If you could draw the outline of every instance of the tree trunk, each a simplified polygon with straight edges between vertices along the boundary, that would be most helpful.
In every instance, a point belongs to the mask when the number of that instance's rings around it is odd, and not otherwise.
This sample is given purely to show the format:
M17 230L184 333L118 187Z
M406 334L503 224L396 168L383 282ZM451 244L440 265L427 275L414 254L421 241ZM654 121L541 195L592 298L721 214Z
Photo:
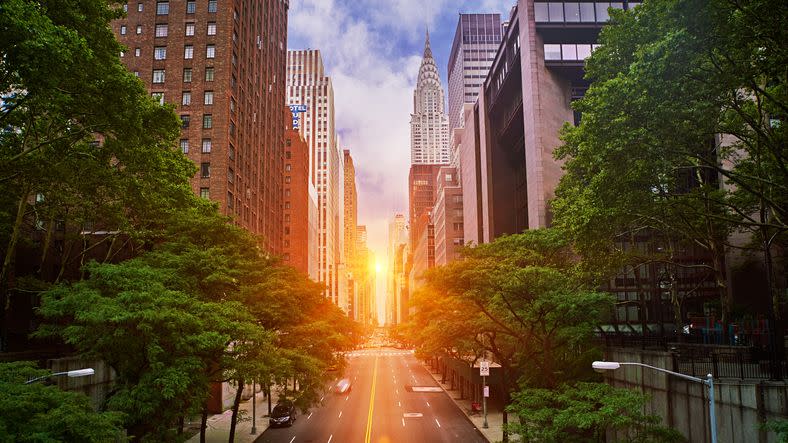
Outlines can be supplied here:
M266 385L267 407L268 405L268 415L269 417L272 411L271 388L271 385L269 380Z
M202 409L200 427L200 443L206 443L206 435L207 425L208 413L207 404L205 404Z
M233 405L232 412L229 434L228 443L234 443L235 432L237 421L238 416L238 412L244 387L244 380L241 376L238 380L238 386Z
M0 271L0 288L5 294L8 287L8 280L10 273L10 269L14 260L16 244L17 244L27 205L27 201L30 193L26 191L20 198L18 203L16 216L12 230L11 237L4 258L2 268ZM5 296L4 311L8 310L10 306L10 296Z
M46 231L44 242L42 249L41 258L38 271L39 276L43 279L47 279L47 276L43 275L44 268L50 246L55 224L54 219L50 219L47 226Z

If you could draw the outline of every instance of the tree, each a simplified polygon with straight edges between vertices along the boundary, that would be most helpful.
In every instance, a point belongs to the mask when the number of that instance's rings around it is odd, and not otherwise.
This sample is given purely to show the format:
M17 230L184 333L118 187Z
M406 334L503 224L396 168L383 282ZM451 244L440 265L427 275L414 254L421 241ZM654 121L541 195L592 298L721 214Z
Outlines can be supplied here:
M491 243L465 249L460 260L428 271L425 280L425 292L416 298L417 316L415 322L424 331L415 338L420 353L438 348L446 354L455 353L467 359L489 352L501 367L505 403L509 404L509 396L518 386L554 388L564 381L576 379L587 373L596 351L588 340L596 326L611 308L611 296L589 290L585 275L579 271L572 250L560 230L545 229L527 231L523 234L504 236ZM452 307L446 319L445 307ZM504 412L504 424L508 418Z
M122 414L115 412L95 412L90 404L89 397L79 393L63 391L56 387L41 383L25 384L26 379L46 375L50 372L36 368L32 362L0 363L0 443L74 441L99 443L124 441L122 430Z
M519 417L519 422L508 426L512 432L521 436L523 441L554 442L606 442L608 433L613 433L618 437L616 441L639 442L682 442L686 440L678 431L661 426L659 417L642 412L647 399L644 395L625 389L613 387L604 383L577 382L562 385L555 389L527 388L520 390L514 397L512 403L507 409Z
M91 264L86 268L90 278L71 285L60 285L45 293L40 311L43 316L58 323L43 328L38 335L57 334L83 354L103 360L115 370L117 378L107 404L108 409L125 412L128 431L136 438L159 440L171 438L173 424L186 412L199 410L207 394L209 365L221 358L234 359L236 350L229 346L234 342L255 343L264 348L270 338L253 321L246 311L234 301L218 303L199 300L190 294L166 287L169 272L165 269L151 267L137 259L115 264Z
M43 232L37 269L30 270L33 275L50 282L62 280L67 269L77 269L84 263L87 252L101 244L110 244L105 259L110 259L124 244L139 247L167 216L191 205L194 198L189 183L196 167L175 148L180 126L171 108L161 106L149 96L142 83L120 63L119 54L124 49L115 39L109 23L122 15L120 4L103 0L55 1L43 3L26 0L9 0L0 9L0 94L2 101L0 110L0 182L4 191L0 199L0 243L4 252L0 269L0 296L5 320L10 314L11 298L18 295L9 284L19 246L28 239L28 234ZM48 276L44 265L58 253L59 270ZM59 251L53 247L53 235L62 230L63 244ZM7 346L4 321L0 349ZM97 231L105 232L101 236L91 235Z
M557 151L557 158L564 160L566 173L557 190L554 205L556 224L569 232L581 251L610 250L614 240L646 232L654 235L662 250L648 259L667 263L669 269L680 264L671 257L696 244L706 250L711 260L695 265L712 270L721 303L723 322L728 322L732 304L731 290L726 285L724 258L729 247L728 239L731 232L751 231L768 257L767 239L784 240L788 187L788 171L785 160L786 131L784 123L788 109L785 67L788 55L782 42L788 38L783 24L788 12L768 1L702 0L674 0L644 3L630 11L613 11L611 23L600 34L601 45L587 62L587 77L593 82L585 97L574 105L583 117L579 127L567 127L563 134L564 146Z

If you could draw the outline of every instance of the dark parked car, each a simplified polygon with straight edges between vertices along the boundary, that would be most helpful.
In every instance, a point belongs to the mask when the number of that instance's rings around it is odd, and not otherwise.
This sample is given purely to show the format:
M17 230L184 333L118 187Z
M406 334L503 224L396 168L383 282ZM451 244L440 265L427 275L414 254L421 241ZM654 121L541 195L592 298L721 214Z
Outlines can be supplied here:
M274 407L270 416L269 422L271 427L282 426L291 426L296 419L297 412L293 402L281 402Z

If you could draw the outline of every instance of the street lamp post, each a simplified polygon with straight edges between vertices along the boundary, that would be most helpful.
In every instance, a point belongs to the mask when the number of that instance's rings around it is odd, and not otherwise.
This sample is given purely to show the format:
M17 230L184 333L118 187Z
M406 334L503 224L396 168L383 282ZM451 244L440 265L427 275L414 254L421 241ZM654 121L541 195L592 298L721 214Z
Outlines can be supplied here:
M71 378L90 376L94 374L95 372L93 368L86 368L82 369L60 372L51 374L31 379L25 382L25 384L30 384L35 382L53 377L66 375Z
M593 361L592 368L598 372L618 369L622 366L638 366L647 368L672 375L683 379L700 383L708 387L709 393L709 413L711 436L711 443L717 443L717 431L714 392L714 385L712 373L707 375L707 379L703 379L696 377L641 363L633 362L621 362Z
M256 381L257 380L253 379L253 385L252 412L252 421L251 434L253 435L257 433L256 424Z

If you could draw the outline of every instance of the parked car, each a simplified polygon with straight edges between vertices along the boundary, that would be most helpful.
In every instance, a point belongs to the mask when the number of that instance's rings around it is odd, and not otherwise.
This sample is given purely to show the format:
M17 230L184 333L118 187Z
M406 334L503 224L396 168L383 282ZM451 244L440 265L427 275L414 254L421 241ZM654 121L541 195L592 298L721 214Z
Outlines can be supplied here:
M335 386L334 388L334 392L338 394L343 394L349 392L351 389L351 383L349 379L348 378L344 378L340 380L339 380Z
M269 423L271 427L282 426L291 426L296 419L297 412L294 404L288 400L277 404L273 409L269 419Z

